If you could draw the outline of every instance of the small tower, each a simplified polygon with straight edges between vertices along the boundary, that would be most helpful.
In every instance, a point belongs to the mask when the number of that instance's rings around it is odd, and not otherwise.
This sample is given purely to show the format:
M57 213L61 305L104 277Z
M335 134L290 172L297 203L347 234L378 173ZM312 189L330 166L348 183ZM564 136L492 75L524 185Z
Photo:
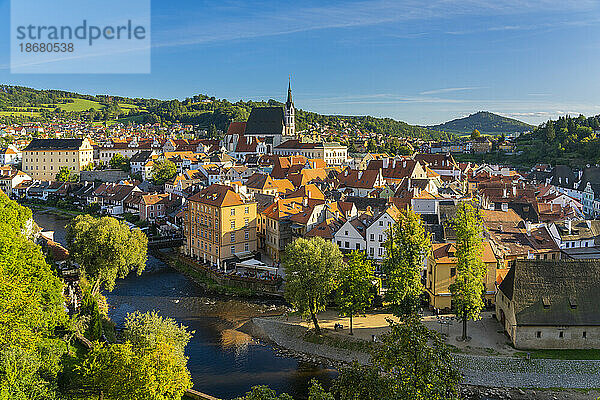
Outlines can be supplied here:
M295 136L295 110L294 105L292 100L291 83L291 77L288 84L288 89L287 100L285 106L284 114L285 130L285 134L288 136Z

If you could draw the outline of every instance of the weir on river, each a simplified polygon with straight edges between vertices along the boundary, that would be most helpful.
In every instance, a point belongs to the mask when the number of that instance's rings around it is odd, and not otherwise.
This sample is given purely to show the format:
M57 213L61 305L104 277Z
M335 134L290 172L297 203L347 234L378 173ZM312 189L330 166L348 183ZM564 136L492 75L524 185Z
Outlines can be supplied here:
M146 270L140 277L134 274L123 280L119 280L113 292L105 293L109 304L109 317L120 326L129 312L156 310L164 316L172 317L195 332L185 352L189 359L188 363L195 389L222 399L230 399L242 395L255 385L268 385L279 393L286 392L299 399L306 398L310 380L315 377L327 387L336 375L335 371L316 364L301 362L293 358L279 355L275 349L236 329L251 317L278 313L282 306L263 301L246 301L208 295L196 284L158 259L149 255ZM50 214L36 213L33 218L45 230L55 230L55 240L65 245L65 226L70 220Z

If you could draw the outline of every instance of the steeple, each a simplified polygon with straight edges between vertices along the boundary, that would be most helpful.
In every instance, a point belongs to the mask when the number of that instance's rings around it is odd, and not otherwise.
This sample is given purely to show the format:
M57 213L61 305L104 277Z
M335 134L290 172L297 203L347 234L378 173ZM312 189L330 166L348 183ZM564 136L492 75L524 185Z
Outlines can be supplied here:
M288 105L288 108L291 103L293 105L292 97L291 86L291 76L289 79L288 88L288 92L286 105Z
M295 110L294 105L292 100L291 85L291 75L288 84L288 91L287 100L284 109L284 114L285 134L289 136L295 136Z

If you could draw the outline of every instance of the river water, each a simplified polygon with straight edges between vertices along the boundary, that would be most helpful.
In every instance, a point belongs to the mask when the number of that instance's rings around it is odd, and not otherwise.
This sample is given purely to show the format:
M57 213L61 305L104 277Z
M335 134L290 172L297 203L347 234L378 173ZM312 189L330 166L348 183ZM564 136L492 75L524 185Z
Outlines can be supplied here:
M268 385L279 393L286 392L298 399L306 398L309 381L315 377L327 387L336 374L334 370L315 364L301 362L293 358L281 356L269 346L235 329L252 317L278 312L278 306L264 302L251 302L207 295L202 288L158 259L149 256L146 271L140 276L133 275L118 281L115 289L106 295L109 305L109 315L117 325L121 325L127 314L136 310L142 311L157 310L164 316L170 316L195 332L185 352L189 358L188 367L196 390L224 399L229 399L242 395L255 385ZM36 212L33 219L45 230L53 230L55 241L65 244L65 226L70 220L50 214Z

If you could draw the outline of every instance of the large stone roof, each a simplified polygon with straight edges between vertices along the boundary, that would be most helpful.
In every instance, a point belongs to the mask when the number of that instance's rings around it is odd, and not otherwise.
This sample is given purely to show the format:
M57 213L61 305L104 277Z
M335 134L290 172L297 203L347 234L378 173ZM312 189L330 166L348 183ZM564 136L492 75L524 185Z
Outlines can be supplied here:
M581 326L600 325L600 264L600 260L566 260L554 261L532 260L517 260L500 285L499 290L513 302L517 325L544 326Z
M246 124L245 133L247 135L282 135L284 128L284 116L282 107L254 107L252 110Z

